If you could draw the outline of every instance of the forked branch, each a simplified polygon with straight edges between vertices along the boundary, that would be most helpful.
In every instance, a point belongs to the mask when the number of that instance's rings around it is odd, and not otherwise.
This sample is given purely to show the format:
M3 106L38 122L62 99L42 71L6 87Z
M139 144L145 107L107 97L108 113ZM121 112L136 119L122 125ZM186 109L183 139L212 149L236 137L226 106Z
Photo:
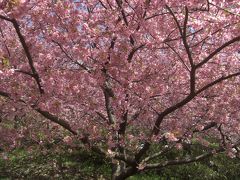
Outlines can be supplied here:
M26 42L24 37L21 32L20 29L19 25L16 19L13 19L0 15L0 19L5 20L12 23L17 34L20 42L23 48L25 53L28 60L28 63L31 69L32 73L31 74L33 75L31 75L35 80L38 86L38 88L40 92L40 94L43 94L44 92L44 90L41 84L41 80L37 71L34 66L34 64L33 59L28 46Z

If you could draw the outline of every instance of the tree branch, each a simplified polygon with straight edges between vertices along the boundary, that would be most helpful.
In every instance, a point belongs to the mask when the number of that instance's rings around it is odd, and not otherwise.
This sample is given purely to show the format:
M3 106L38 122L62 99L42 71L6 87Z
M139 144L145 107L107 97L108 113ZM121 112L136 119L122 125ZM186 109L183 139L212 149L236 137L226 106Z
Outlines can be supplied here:
M184 20L183 31L182 29L179 22L178 22L177 18L169 6L166 5L166 7L170 13L172 15L175 22L177 26L183 42L188 58L191 66L190 77L190 92L192 95L195 91L195 75L196 77L195 70L195 66L193 60L191 51L187 41L187 29L188 15L188 9L189 8L185 7L185 16Z
M188 66L186 64L183 59L177 51L171 46L167 43L165 44L177 55L180 60L181 63L182 61L182 63L189 72L190 72L190 70Z
M152 131L152 136L155 135L157 135L160 131L159 127L163 120L165 116L166 116L171 113L187 104L189 102L197 96L197 95L211 87L225 80L229 79L233 77L238 76L240 75L240 72L236 72L238 73L231 74L227 76L223 77L222 77L203 87L194 93L192 95L191 93L185 98L181 101L170 107L166 109L158 115L158 117L156 120L154 127ZM149 142L145 142L143 147L138 153L135 158L139 160L145 152L149 149L150 145L150 143Z
M51 41L56 44L58 47L59 45L59 47L61 50L69 60L73 61L74 63L78 65L83 69L85 70L89 73L91 73L91 72L90 68L86 66L82 63L82 64L77 61L74 60L64 49L62 45L58 42L54 40Z
M199 63L196 65L196 69L199 68L209 61L211 59L222 50L232 44L238 41L240 41L240 36L238 36L234 38L229 41L228 41L221 46L216 49L204 59Z
M222 76L224 77L219 78L212 82L206 85L200 89L196 91L196 95L197 95L209 88L225 80L229 79L233 77L240 76L240 72L236 72L238 73L234 73L227 76Z
M218 128L218 130L220 133L222 139L222 143L224 146L225 148L226 146L225 136L222 130L222 124L220 124Z
M217 125L217 123L215 122L211 122L209 123L205 126L204 126L202 130L195 129L193 132L193 133L206 131L207 130Z
M31 105L30 107L37 112L47 119L61 126L65 129L69 131L74 135L77 135L77 132L73 130L70 126L68 122L52 114L47 111L44 111L39 108L34 106L35 105ZM2 96L8 98L8 99L13 100L13 99L10 94L2 91L0 91L0 96ZM18 100L16 101L18 101L27 105L28 105L24 100L20 99Z
M2 96L6 98L9 98L10 100L10 94L6 93L7 92L0 91L0 96Z
M17 72L28 75L32 77L33 77L35 76L31 73L23 70L15 69L13 70L16 72Z
M166 6L167 10L169 11L173 18L178 28L179 32L181 36L182 38L183 36L183 32L181 27L177 19L177 18L170 7L167 5Z
M174 147L174 145L165 149L155 153L147 157L140 162L145 163L153 159L155 159L155 158L160 156L167 152L173 147ZM217 125L217 123L215 122L211 122L207 124L207 126L206 124L202 130L198 130L196 128L193 132L193 133L206 131L207 130ZM181 142L181 141L183 137L182 137L175 143Z
M125 12L122 6L122 0L116 0L116 2L121 11L121 12L125 25L128 26L128 23Z
M128 62L130 63L131 62L134 55L137 51L145 46L144 44L141 45L132 49L129 54L127 58Z
M188 9L189 8L185 7L185 15L184 24L182 36L183 43L188 56L189 61L191 65L191 67L194 67L194 64L191 51L190 52L190 48L187 41L187 30L188 14Z
M105 104L108 117L109 122L110 124L114 124L115 120L114 113L113 115L113 110L111 104L111 95L109 95L108 90L105 89L107 88L102 88L103 90L105 100Z
M162 163L159 163L149 164L145 166L144 170L151 169L161 168L174 165L179 165L186 164L202 160L211 156L217 153L223 152L225 150L222 148L218 148L220 149L210 151L210 152L199 155L199 156L188 158L177 160L172 160L166 161Z
M11 19L7 17L0 15L0 19L2 19L8 21L12 23L17 34L21 44L23 48L25 53L28 60L28 63L30 67L32 72L32 76L35 80L38 86L38 88L40 92L41 95L42 93L43 95L44 91L41 85L41 80L38 73L35 68L34 66L33 59L30 52L24 37L21 32L19 26L19 25L16 19Z
M39 108L34 108L34 110L41 114L44 117L50 120L51 121L56 123L63 127L65 129L69 131L74 135L77 135L77 132L75 131L70 127L69 123L62 119L61 119L54 115L48 112L49 111L44 111Z

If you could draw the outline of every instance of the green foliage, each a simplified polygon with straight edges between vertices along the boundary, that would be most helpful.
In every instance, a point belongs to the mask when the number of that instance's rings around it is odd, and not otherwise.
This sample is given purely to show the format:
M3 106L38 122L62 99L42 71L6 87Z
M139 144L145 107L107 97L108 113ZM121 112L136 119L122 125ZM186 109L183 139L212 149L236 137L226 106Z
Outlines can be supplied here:
M81 149L72 150L65 147L52 146L50 149L41 149L37 148L27 149L17 149L8 154L8 159L4 160L0 157L0 179L8 180L9 179L56 179L63 180L86 179L110 179L111 171L110 162L97 154L96 153ZM224 154L219 154L218 156L199 162L178 166L173 166L158 170L154 170L136 175L135 175L127 179L132 180L177 180L181 179L206 180L220 180L229 180L227 179L236 180L240 178L240 161L237 159L230 159ZM172 158L176 156L186 155L184 151L174 151L165 155ZM194 154L200 151L198 146L192 153Z
M168 167L160 170L152 171L130 177L129 180L180 180L184 179L199 180L238 180L240 176L240 163L239 159L232 159L228 158L225 154L221 154L213 158L205 160L206 161L197 162L185 165Z
M106 162L103 158L94 153L90 153L86 151L82 150L76 150L69 153L67 149L61 150L57 152L55 151L39 151L39 149L34 149L29 152L23 149L19 149L12 152L9 156L7 161L0 161L0 179L4 178L23 179L86 179L95 179L99 177L105 177L109 175L110 168Z
M10 62L8 58L4 57L2 57L2 64L4 68L6 68L10 67Z
M155 173L160 175L163 179L186 179L203 180L201 179L207 180L213 179L220 180L218 179L225 180L231 179L232 180L236 179L237 180L240 176L239 167L240 169L240 163L238 159L231 159L222 154L219 155L213 158L204 160L204 161L192 163L190 164L178 166L174 166L163 169L155 172Z

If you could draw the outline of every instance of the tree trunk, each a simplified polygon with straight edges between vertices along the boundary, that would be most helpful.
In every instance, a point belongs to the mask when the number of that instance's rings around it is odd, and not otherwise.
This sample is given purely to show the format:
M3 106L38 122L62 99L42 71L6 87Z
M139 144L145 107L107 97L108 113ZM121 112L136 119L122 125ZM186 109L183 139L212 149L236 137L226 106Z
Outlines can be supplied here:
M135 174L136 174L137 170L136 168L130 167L126 167L126 164L125 163L120 161L115 161L114 159L114 162L112 164L112 174L111 179L114 180L124 180L129 177Z

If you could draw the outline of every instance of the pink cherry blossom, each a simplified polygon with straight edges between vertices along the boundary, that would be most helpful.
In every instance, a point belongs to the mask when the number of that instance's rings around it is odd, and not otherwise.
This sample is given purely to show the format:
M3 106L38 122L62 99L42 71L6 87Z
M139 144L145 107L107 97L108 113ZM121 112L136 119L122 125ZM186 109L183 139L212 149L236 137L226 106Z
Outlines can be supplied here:
M52 1L32 0L6 1L2 0L0 4L0 116L3 120L0 124L1 130L6 131L6 136L0 136L0 145L7 149L21 144L21 138L29 136L38 142L47 141L57 136L62 138L67 143L80 141L87 149L96 150L107 156L109 149L112 153L111 157L116 166L124 164L121 174L127 176L145 170L163 167L176 164L176 159L169 159L165 162L153 163L154 156L162 156L166 159L164 152L179 148L185 144L192 146L196 141L208 150L209 155L214 155L213 151L209 146L212 139L224 150L228 144L237 146L239 141L240 68L239 57L239 13L240 5L237 0L225 1L214 0L210 1L186 0L181 1L133 0L129 1L115 0ZM25 126L11 129L7 129L3 124L14 123L14 119L26 117L30 120ZM47 137L43 140L38 138L37 131L43 132ZM157 155L151 151L153 144L158 144ZM215 152L221 151L216 147ZM185 158L180 162L186 162Z

